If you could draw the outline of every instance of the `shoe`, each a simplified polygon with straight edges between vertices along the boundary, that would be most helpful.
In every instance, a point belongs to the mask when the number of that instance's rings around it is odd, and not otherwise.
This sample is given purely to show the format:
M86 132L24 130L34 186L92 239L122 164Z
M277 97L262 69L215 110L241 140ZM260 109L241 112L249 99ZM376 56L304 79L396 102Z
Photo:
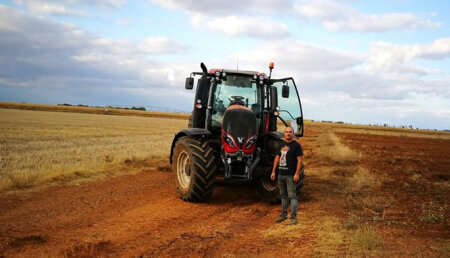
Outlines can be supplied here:
M286 217L282 216L278 217L275 221L275 223L280 223L286 220Z
M292 218L288 224L289 225L296 225L298 223L296 218Z

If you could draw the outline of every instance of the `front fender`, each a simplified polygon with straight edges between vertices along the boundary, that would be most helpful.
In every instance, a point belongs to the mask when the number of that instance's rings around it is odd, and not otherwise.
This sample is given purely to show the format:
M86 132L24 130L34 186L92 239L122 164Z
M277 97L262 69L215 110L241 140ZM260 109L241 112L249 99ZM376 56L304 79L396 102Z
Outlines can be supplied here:
M173 159L172 161L174 148L177 141L180 137L187 136L199 136L203 137L211 135L211 133L209 130L201 128L186 128L188 129L183 129L176 134L175 135L171 145L170 158L169 157L170 163L171 165L173 161Z

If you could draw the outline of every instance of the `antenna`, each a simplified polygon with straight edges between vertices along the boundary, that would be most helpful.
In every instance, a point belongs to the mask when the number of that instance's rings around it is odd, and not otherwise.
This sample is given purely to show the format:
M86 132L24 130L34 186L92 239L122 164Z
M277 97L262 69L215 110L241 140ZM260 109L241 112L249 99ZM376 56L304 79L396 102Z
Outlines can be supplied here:
M237 69L235 70L239 70L239 55L237 58Z

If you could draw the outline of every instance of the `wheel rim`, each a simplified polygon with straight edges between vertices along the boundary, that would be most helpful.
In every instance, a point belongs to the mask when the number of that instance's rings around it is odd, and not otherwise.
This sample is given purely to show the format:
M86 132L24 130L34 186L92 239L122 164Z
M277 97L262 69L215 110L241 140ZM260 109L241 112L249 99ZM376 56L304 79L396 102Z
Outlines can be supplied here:
M190 160L189 156L187 152L184 151L179 154L177 162L177 175L178 181L181 187L181 188L186 189L189 187L191 179L190 170Z
M262 187L268 191L272 191L276 190L276 189L278 185L276 181L268 179L269 178L263 178L261 177L260 179Z

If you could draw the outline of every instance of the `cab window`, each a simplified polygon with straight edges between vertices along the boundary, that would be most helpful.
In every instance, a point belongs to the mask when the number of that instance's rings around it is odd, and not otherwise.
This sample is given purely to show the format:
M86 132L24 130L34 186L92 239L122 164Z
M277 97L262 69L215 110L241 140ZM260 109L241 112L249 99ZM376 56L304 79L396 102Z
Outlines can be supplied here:
M217 84L214 95L214 98L212 114L212 127L221 127L222 119L224 113L229 106L235 104L239 104L249 108L256 114L258 120L257 122L259 125L259 116L262 111L261 99L259 85L251 81L251 77L249 76L227 75L227 80Z

